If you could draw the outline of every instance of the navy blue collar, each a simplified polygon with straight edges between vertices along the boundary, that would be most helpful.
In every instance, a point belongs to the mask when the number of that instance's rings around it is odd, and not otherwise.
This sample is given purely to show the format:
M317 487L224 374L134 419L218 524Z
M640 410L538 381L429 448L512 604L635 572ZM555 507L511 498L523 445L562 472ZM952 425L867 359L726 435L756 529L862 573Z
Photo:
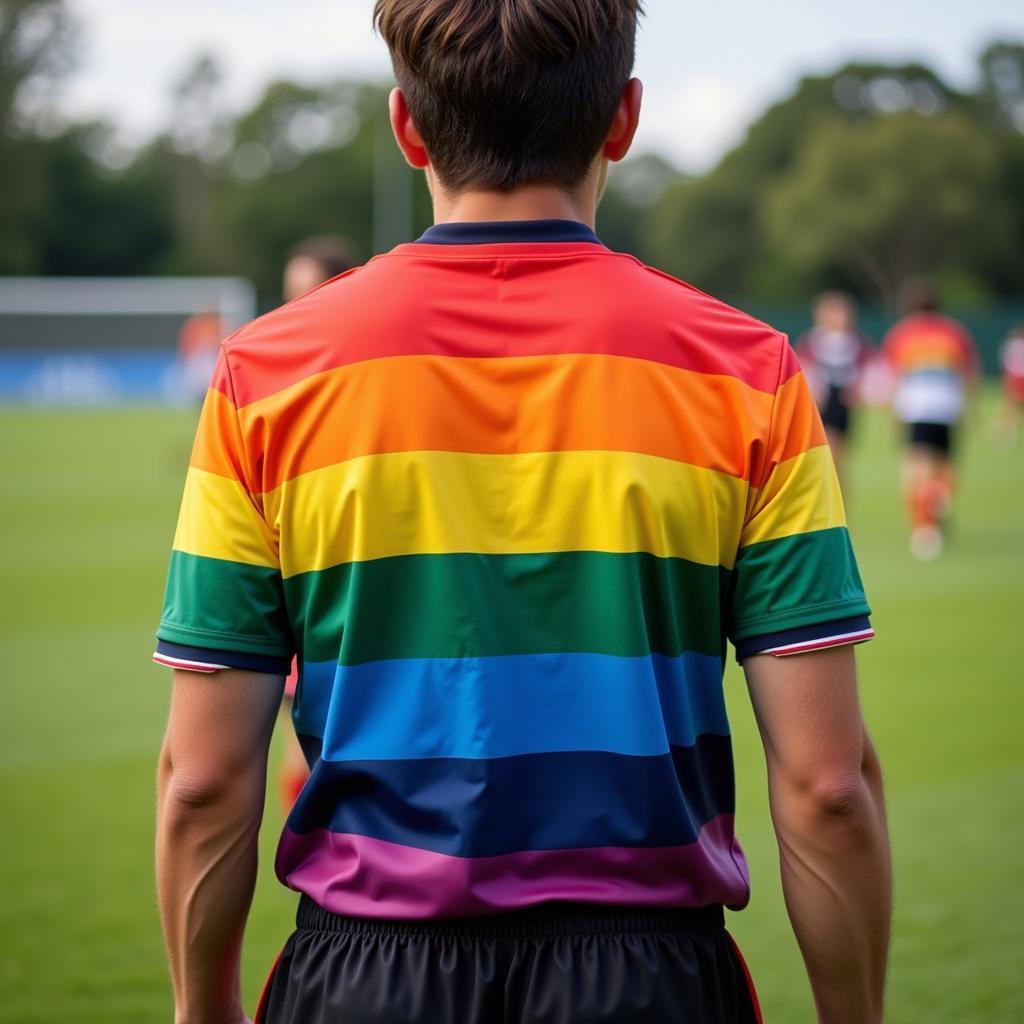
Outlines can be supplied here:
M587 226L579 222L568 220L548 219L542 220L480 222L452 222L437 224L427 229L417 241L423 243L451 245L550 242L580 242L601 244L595 233Z

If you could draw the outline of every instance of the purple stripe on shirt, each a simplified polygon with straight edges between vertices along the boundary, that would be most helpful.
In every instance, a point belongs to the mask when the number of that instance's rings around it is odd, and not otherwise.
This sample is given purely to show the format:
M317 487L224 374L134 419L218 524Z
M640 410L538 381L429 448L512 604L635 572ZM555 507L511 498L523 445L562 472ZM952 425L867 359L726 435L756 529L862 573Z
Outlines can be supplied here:
M276 868L279 879L290 888L307 894L327 911L354 916L417 919L479 915L517 909L553 899L640 906L695 907L721 903L738 910L747 903L750 882L744 857L733 832L733 816L725 813L705 825L696 843L671 847L607 847L519 852L479 858L466 858L422 850L364 836L318 830L300 835L285 828L277 853Z

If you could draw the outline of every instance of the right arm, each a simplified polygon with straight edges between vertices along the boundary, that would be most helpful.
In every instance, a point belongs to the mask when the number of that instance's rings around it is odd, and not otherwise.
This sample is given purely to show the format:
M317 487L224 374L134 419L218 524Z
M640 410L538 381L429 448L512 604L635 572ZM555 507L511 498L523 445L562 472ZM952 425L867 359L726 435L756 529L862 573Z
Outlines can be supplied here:
M853 649L841 647L782 658L765 655L747 657L744 667L766 755L771 811L779 846L783 888L789 915L805 962L821 1024L877 1024L883 1020L883 997L891 917L891 869L880 765L864 725L859 705Z
M184 1024L237 1024L248 1021L242 1010L239 979L242 938L257 875L257 840L264 807L268 749L284 683L280 676L227 669L211 676L187 671L175 672L168 725L158 767L156 855L158 901L175 999L175 1021Z
M258 831L263 810L268 747L294 645L284 597L277 533L263 513L260 480L250 469L263 441L248 441L242 429L227 352L223 349L205 402L188 471L171 560L154 661L176 668L167 732L159 765L156 853L159 904L175 997L175 1020L192 1024L243 1020L238 974L243 932L256 876Z

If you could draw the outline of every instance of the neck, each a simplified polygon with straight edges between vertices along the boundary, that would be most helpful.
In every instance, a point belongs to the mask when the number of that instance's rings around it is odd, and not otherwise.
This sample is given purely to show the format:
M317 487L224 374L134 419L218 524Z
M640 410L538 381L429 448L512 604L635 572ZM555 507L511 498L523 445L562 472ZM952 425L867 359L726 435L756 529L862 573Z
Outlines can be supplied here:
M597 199L593 190L585 185L577 194L571 194L557 187L537 185L517 188L509 192L472 191L449 195L437 187L433 188L434 223L457 222L543 220L552 219L573 220L595 228Z

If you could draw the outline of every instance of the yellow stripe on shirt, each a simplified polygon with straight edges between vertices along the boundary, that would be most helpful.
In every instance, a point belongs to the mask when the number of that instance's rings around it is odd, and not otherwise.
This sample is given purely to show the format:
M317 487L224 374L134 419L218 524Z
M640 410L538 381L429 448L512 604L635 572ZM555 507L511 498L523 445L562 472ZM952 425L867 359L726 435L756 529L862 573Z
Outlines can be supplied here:
M741 546L845 525L846 519L840 487L829 446L822 445L778 464L771 472L764 486L750 493L750 515L742 536Z
M504 554L578 550L641 552L730 567L734 559L748 488L745 482L721 473L649 455L612 451L580 451L493 455L421 451L365 456L299 476L263 496L268 522L281 525L281 567L284 577L348 562L402 555L461 552Z
M250 496L239 482L192 466L187 473L184 494L173 546L175 550L190 554L276 568L278 564L276 537Z

